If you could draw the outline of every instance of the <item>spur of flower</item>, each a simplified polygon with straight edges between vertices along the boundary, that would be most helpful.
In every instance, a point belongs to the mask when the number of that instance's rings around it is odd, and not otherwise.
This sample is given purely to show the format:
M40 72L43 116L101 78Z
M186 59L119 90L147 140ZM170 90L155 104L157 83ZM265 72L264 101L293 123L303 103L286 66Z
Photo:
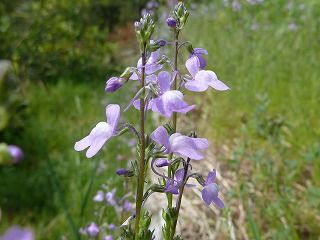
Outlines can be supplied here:
M86 137L75 143L74 148L77 151L81 151L87 148L86 157L90 158L97 154L97 153L109 139L117 134L117 127L120 115L120 106L116 104L111 104L106 107L106 114L107 122L99 122Z
M185 88L189 90L190 91L198 92L202 92L208 89L208 87L211 87L219 91L225 91L230 89L227 85L222 82L223 81L218 80L217 76L213 71L209 70L202 70L201 67L200 63L199 58L197 55L193 54L186 62L186 67L192 78L192 79L187 81L185 84Z
M207 139L203 138L194 138L183 135L179 133L175 133L170 136L167 131L162 125L155 130L151 133L151 139L160 145L164 146L164 153L174 153L175 155L185 157L196 160L200 160L204 158L202 151L208 148L208 143Z
M215 181L216 177L216 171L214 170L210 172L209 171L206 182L204 183L204 187L202 191L201 190L202 196L202 198L206 205L208 206L212 203L214 203L218 208L222 208L224 207L224 203L222 201L218 196L219 189L218 186Z

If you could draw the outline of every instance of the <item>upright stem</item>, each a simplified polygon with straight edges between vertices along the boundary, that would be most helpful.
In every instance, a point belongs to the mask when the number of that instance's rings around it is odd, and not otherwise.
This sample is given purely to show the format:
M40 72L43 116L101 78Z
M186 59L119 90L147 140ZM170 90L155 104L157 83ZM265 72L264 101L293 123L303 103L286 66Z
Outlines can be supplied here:
M186 183L186 180L188 172L189 165L190 159L188 159L186 164L185 162L184 165L184 170L183 183L180 188L179 190L179 194L178 195L175 209L176 211L176 215L177 217L175 219L172 230L172 239L173 239L176 229L177 222L179 217L179 213L181 206L183 194Z
M178 68L178 48L179 44L178 41L179 35L179 31L175 29L174 34L175 47L174 56L174 71L176 72ZM173 131L176 132L177 128L177 114L178 113L174 112L172 117ZM167 196L168 200L168 207L171 208L172 206L172 194L168 194ZM175 91L177 88L177 75L175 75L175 80L174 78L173 87ZM172 168L170 165L168 168L168 177L171 178L172 176ZM170 161L172 158L173 154L170 154L169 157Z
M135 240L139 240L139 226L141 215L141 211L143 199L145 171L145 105L144 94L145 96L144 89L143 91L140 100L140 150L139 169L139 173L137 186L136 197L136 209L135 232ZM145 76L146 54L146 44L144 44L141 55L142 61L141 82L141 86L142 90L145 85Z

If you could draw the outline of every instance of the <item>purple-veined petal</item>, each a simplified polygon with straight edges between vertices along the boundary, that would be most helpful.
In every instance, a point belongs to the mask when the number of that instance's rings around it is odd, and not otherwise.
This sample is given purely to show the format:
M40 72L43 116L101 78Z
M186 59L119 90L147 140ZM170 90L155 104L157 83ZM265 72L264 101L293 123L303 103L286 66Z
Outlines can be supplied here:
M157 81L158 83L162 94L165 93L165 92L170 90L170 83L171 77L169 73L170 72L165 71L161 71L158 75L158 81Z
M77 151L81 151L87 148L91 145L91 140L90 135L89 135L85 137L79 141L75 143L74 148Z
M205 185L208 185L214 183L216 178L216 171L214 168L212 172L211 170L208 175L207 179L205 183Z
M224 204L222 200L218 197L217 197L213 199L213 201L218 208L224 208Z
M198 57L193 55L193 56L189 58L186 62L186 67L193 78L194 77L195 77L198 72L200 69L200 63Z
M199 150L194 141L194 138L189 137L180 135L181 136L176 136L174 133L171 137L170 135L171 148L172 152L185 157L188 157L195 160L200 160L204 157L201 151Z
M169 135L168 135L167 131L163 126L159 126L158 128L151 133L151 139L155 141L157 143L164 146L168 152L169 151L170 151Z
M106 108L106 114L108 125L109 123L113 131L113 134L116 130L116 128L119 120L120 114L120 106L116 104L109 104Z
M96 126L91 132L90 134L91 144L89 148L86 153L86 156L89 158L93 157L102 147L105 143L113 134L113 130L111 126L108 123L104 122L99 122Z

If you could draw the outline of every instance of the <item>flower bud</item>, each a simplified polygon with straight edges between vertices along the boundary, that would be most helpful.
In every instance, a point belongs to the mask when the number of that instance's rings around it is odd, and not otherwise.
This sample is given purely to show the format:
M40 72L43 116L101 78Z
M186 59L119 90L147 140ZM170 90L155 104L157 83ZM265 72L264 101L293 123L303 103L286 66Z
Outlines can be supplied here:
M130 177L134 176L134 175L133 171L128 170L128 169L121 168L116 170L116 174L120 176Z
M121 87L122 87L123 83L123 80L121 78L115 77L111 77L106 83L105 91L108 92L114 92Z
M141 23L139 21L135 21L134 24L135 31L137 32L141 30Z
M135 26L137 37L140 43L140 47L148 43L150 43L149 42L154 31L154 26L155 28L154 22L149 13L147 13L143 15L143 16L140 20L140 22L136 22L135 25Z
M162 159L158 159L155 164L155 165L160 168L163 167L171 165L170 164L170 162L166 159L164 158L160 158Z
M176 28L177 22L175 18L171 17L170 17L168 18L167 18L166 22L168 26L172 28Z
M154 52L155 51L162 47L163 47L168 43L165 40L161 39L159 40L158 40L155 42L150 43L150 45L148 45L148 49L150 52Z

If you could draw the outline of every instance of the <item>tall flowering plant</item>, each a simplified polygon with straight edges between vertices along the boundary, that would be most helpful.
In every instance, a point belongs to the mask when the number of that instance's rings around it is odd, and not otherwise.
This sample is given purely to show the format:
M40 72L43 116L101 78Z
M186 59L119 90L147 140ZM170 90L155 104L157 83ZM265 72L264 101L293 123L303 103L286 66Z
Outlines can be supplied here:
M132 107L139 111L139 129L130 124L118 126L121 110L119 105L111 104L106 107L106 122L99 122L88 135L75 144L75 150L80 151L87 149L86 154L88 158L94 157L110 138L119 136L129 131L133 132L137 139L137 158L130 169L117 169L117 175L136 178L135 209L129 219L121 226L120 239L141 240L154 239L154 231L149 229L151 217L144 205L150 195L156 193L165 194L167 199L167 206L163 206L163 218L166 223L162 227L162 239L170 240L183 238L176 234L176 227L183 195L185 187L194 187L187 182L193 177L202 187L202 196L204 203L208 206L212 204L219 208L223 208L225 204L220 200L215 170L210 171L205 179L201 174L192 171L192 162L204 159L204 151L209 147L208 139L198 137L194 131L185 136L177 131L177 122L178 114L185 114L197 107L187 103L184 99L184 91L202 92L212 88L219 91L225 91L230 88L217 78L216 74L210 70L206 70L206 61L205 57L209 53L203 48L194 48L190 42L180 42L179 36L187 21L189 13L184 4L179 2L166 22L173 36L173 41L157 40L151 39L156 26L150 15L146 14L138 21L134 25L140 49L141 55L136 67L129 67L118 77L111 77L106 83L106 93L113 93L130 81L135 81L138 86L137 92L125 109ZM156 127L152 133L146 133L147 116L148 112L158 113L164 117L163 125ZM186 69L178 69L178 55L184 47L191 53L185 63ZM158 182L146 185L147 173L149 169L158 177ZM173 48L173 59L161 54L161 49L165 47ZM94 238L99 239L99 227L91 224L90 229L94 229ZM113 239L109 235L106 239Z

